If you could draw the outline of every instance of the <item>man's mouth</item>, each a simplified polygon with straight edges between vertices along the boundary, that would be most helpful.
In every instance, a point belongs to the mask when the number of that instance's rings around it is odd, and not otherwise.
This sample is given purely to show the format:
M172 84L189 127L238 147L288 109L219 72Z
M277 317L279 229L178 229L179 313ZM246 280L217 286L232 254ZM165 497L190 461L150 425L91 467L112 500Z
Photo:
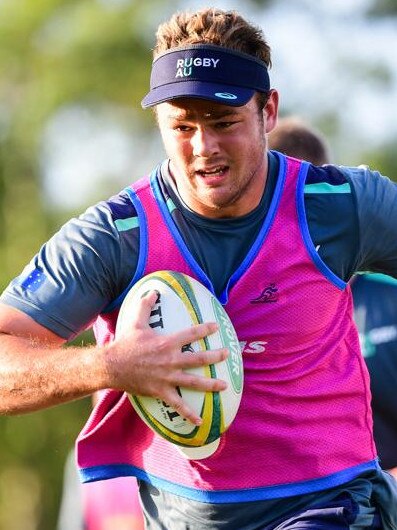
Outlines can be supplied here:
M224 175L228 168L227 166L219 166L209 169L205 169L197 170L196 173L203 177L211 177L222 176Z

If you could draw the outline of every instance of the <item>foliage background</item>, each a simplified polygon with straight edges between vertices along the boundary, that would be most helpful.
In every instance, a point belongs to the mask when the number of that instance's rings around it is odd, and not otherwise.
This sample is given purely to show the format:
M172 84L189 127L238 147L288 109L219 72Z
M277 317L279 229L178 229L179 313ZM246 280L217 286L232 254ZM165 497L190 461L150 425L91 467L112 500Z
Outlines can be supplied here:
M140 101L147 90L154 33L157 24L181 6L205 7L200 2L107 0L0 0L0 223L1 288L17 275L43 242L67 219L92 202L116 192L130 181L132 173L137 177L163 156L153 131L154 125L151 113L140 112ZM89 398L74 403L19 417L0 417L0 530L55 530L61 492L63 463L90 409ZM346 111L337 100L333 109L304 108L305 117L325 132L339 157L338 163L367 163L393 178L397 173L396 136L380 146L370 142L356 147L350 159L348 150L343 148L350 139L344 136L341 113ZM380 65L375 69L361 63L345 65L343 56L335 54L335 64L341 73L349 74L354 90L359 90L361 81L381 80L385 89L391 86L395 73ZM369 26L379 20L396 22L397 7L393 0L368 1L361 13ZM288 17L288 3L282 0L245 2L243 13L256 21L266 17L266 10L280 6ZM83 193L76 188L72 192L60 179L62 167L54 163L55 150L59 159L72 168L70 180L77 180ZM92 146L89 141L96 135L106 145L114 143L114 152L102 154L100 144ZM81 171L81 161L92 148L92 165L99 174L94 177L90 166ZM282 114L297 113L287 98L282 104ZM294 3L309 11L319 4L315 0ZM83 139L71 154L68 144L72 135ZM124 146L124 158L117 166L118 146ZM223 8L240 8L227 2L217 2ZM369 129L373 118L371 109L367 109ZM86 136L78 136L90 122ZM90 334L77 341L91 341ZM114 135L102 136L110 128Z

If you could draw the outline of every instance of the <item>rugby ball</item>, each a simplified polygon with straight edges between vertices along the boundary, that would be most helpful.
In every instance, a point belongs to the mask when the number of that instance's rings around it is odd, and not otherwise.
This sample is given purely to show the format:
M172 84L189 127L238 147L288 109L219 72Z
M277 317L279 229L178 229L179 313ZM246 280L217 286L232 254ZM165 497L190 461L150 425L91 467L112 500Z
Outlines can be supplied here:
M116 325L116 337L120 336L130 325L131 314L140 298L149 291L156 290L158 296L150 317L149 325L159 334L170 334L200 323L214 321L220 325L218 331L199 341L184 346L181 351L196 352L226 347L229 351L229 357L221 362L203 367L190 369L189 371L206 377L224 379L228 384L227 389L219 392L202 392L182 387L178 390L184 400L203 420L201 425L197 426L182 417L171 407L160 399L143 396L129 395L129 399L138 414L146 424L158 434L170 442L177 445L188 458L205 458L217 450L221 436L232 423L238 411L243 389L243 365L240 345L233 325L223 307L217 299L206 287L196 280L184 274L172 271L157 271L144 277L130 289L121 306Z

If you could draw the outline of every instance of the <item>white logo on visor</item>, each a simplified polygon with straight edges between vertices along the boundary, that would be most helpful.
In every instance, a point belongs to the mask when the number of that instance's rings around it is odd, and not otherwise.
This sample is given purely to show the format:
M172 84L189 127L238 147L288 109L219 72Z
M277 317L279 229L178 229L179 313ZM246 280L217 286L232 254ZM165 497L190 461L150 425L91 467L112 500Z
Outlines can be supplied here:
M232 100L237 99L237 97L235 94L223 92L218 92L214 94L216 96L223 99L227 99Z

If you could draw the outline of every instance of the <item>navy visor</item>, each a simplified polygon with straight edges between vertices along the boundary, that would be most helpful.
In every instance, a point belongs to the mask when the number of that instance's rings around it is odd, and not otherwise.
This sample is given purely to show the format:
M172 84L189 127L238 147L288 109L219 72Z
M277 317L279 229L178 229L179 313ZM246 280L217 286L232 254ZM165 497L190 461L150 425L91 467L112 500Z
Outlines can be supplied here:
M173 48L153 60L150 84L150 91L142 101L142 107L147 108L163 102L179 98L193 98L206 99L233 106L241 106L247 103L256 91L263 92L268 92L270 88L270 82L267 67L263 61L248 54L232 50L219 46L204 44L198 44L180 48Z

